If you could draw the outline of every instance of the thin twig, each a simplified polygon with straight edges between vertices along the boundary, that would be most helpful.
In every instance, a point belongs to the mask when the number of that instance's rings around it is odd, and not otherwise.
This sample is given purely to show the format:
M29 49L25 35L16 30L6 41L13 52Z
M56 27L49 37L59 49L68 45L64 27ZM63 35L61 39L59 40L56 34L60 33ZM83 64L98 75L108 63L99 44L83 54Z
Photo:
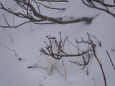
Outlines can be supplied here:
M65 10L65 8L53 8L45 5L39 2L36 3L38 3L46 8L59 10Z
M14 42L12 37L9 33L9 36L11 40L12 44Z
M16 28L21 26L27 23L30 23L32 21L28 21L24 22L18 25L12 26L0 26L0 27L5 28Z
M112 60L108 51L106 49L106 52L112 65L112 66L115 71L115 66Z
M113 16L114 17L115 17L115 13L111 12L108 8L115 8L115 5L112 5L104 3L104 1L98 0L82 0L83 4L91 8L97 9L105 12ZM100 8L97 4L97 3L101 5ZM96 2L96 4L92 3L95 2Z
M10 25L5 17L4 13L3 16L7 25L10 26Z
M24 59L20 58L16 51L17 50L10 49L10 48L6 46L1 46L9 50L10 51L14 52L15 57L20 61Z
M93 79L95 86L96 86L96 84L95 77L93 75Z
M63 58L62 57L62 62L65 74L64 73L65 77L66 82L67 80L67 73L66 69Z

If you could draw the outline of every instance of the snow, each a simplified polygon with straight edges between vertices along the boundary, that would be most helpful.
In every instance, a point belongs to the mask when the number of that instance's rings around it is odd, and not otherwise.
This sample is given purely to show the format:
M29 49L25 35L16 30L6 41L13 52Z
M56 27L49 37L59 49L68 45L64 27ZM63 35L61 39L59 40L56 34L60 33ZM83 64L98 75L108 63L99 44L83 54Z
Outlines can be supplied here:
M96 48L97 54L102 64L106 75L107 81L108 86L114 86L115 84L114 79L115 81L115 71L111 65L109 59L105 50L108 50L109 53L114 64L115 64L115 53L110 49L115 49L115 38L114 40L115 32L115 26L114 22L115 22L114 18L110 15L106 13L86 7L80 0L70 0L70 2L69 3L53 4L46 4L49 5L54 6L58 7L58 6L68 8L64 11L62 11L54 10L56 11L46 10L42 7L43 11L42 13L45 15L57 17L71 17L75 18L84 17L82 16L90 17L98 15L92 22L91 24L87 24L84 22L62 25L58 24L44 25L40 25L28 24L21 26L20 27L11 29L12 28L0 28L0 86L77 86L75 85L82 86L95 86L95 82L96 82L96 86L104 86L104 84L102 74L99 66L95 58L93 56L88 66L83 70L81 70L81 68L76 65L69 62L68 60L77 60L77 57L73 58L64 58L60 60L56 63L55 68L52 75L51 76L47 75L47 69L38 67L41 61L41 55L40 49L45 47L44 41L48 42L47 38L45 37L50 35L56 37L58 41L59 39L59 32L63 33L62 34L62 38L68 37L71 42L75 44L76 37L79 41L82 37L87 40L87 32L92 35L95 35L102 43L102 47L98 47ZM7 17L9 23L13 24L13 16L3 11L0 11L0 25L1 25L5 24L6 25L4 20L3 19L3 15L1 14L5 13L6 19ZM15 4L11 5L12 0L8 1L9 0L0 0L5 4L7 4L7 6L13 8L16 6ZM68 42L65 50L70 53L74 53L75 52L73 48ZM19 23L24 21L25 20L21 19L15 17L14 22L15 24L19 24ZM63 76L65 74L64 69L62 62L63 60L64 62L67 74L67 77ZM28 67L33 65L37 66L35 68L31 68L29 69ZM87 67L89 71L89 75L87 75L86 70ZM20 61L18 60L19 56L22 60ZM81 46L82 48L86 48L85 46ZM16 8L17 12L19 8ZM15 50L15 52L13 51L11 50ZM46 62L45 65L47 65Z

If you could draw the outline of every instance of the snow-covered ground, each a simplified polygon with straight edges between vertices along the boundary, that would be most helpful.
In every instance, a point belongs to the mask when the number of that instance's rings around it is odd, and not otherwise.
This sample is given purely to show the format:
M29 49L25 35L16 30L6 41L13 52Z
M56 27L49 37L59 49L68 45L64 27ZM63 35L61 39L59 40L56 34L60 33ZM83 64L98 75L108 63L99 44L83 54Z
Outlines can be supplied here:
M95 82L97 86L104 86L104 84L102 74L99 66L95 58L93 57L92 57L90 62L87 67L83 70L80 69L83 67L78 67L78 66L68 61L68 58L63 58L67 74L66 80L65 77L61 74L65 74L63 65L62 60L62 59L58 61L57 65L56 63L56 68L51 76L47 75L47 71L41 68L38 68L39 65L41 60L41 54L39 50L45 46L44 41L48 41L46 37L48 35L55 36L58 40L59 38L59 32L61 32L64 39L67 36L72 43L75 43L76 38L80 39L82 36L85 40L87 37L87 32L92 35L94 35L99 39L97 40L101 40L102 46L103 47L98 47L96 48L97 54L103 66L106 76L108 86L114 86L115 84L115 71L112 66L105 50L108 50L109 53L114 64L115 64L115 52L113 51L115 48L115 38L114 40L115 32L115 19L111 16L110 15L100 11L86 7L80 0L69 0L69 3L53 4L47 4L56 7L60 6L61 7L65 7L66 9L65 11L61 11L55 10L56 11L47 10L43 9L43 14L50 16L59 17L61 16L78 18L81 17L88 17L97 16L92 22L91 24L87 24L83 22L71 24L61 25L60 24L42 25L27 24L19 27L11 29L12 28L0 28L0 86L78 86L95 86ZM1 25L5 24L6 25L2 15L4 13L10 24L13 24L13 16L3 11L0 11L0 25ZM5 3L6 5L15 9L16 4L15 6L14 2L12 5L12 0L8 1L9 0L0 0ZM69 43L68 43L65 50L71 53L75 52L74 50ZM22 19L14 17L14 24L17 24L24 21ZM27 68L32 65L36 65L38 67L33 68ZM89 74L88 76L86 72L86 71L88 67ZM73 58L69 59L70 60L76 60L77 57ZM19 60L20 57L23 60ZM17 11L19 9L17 8L16 8Z

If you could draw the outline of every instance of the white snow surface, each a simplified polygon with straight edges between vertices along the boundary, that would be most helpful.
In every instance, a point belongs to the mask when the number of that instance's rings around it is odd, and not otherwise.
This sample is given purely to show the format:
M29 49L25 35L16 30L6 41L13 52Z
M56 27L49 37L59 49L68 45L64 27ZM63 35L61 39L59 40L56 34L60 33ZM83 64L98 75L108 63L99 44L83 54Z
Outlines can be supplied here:
M53 7L53 6L58 7L58 6L63 7L67 8L66 9L65 11L54 10L54 11L49 10L45 10L42 6L43 12L41 12L45 15L53 17L62 17L66 18L71 17L75 18L84 17L93 17L97 16L92 22L91 24L87 24L84 22L77 23L71 24L63 24L65 25L56 24L44 25L26 24L17 28L0 28L0 86L95 86L95 82L97 86L104 86L104 84L102 74L99 66L95 58L92 56L91 60L87 67L83 70L80 69L83 67L80 67L68 61L69 60L75 60L79 57L67 58L67 57L62 59L58 61L52 75L47 75L47 72L45 68L46 67L48 66L46 62L42 63L44 56L39 54L41 54L40 49L45 47L44 41L48 42L47 38L45 37L50 35L56 37L59 41L59 32L61 32L63 39L67 36L70 41L75 44L76 37L79 41L81 37L85 39L87 39L87 33L94 35L102 42L102 47L98 47L96 48L97 54L103 66L106 75L107 83L108 86L114 86L115 84L115 71L112 66L105 50L108 50L109 53L114 64L115 64L115 53L111 49L115 50L115 19L110 15L104 12L86 7L80 0L69 0L69 2L68 3L52 4L53 3L46 4ZM23 19L17 18L12 15L0 10L0 25L7 25L3 17L3 12L8 20L9 24L13 24L13 16L14 18L14 24L16 25L20 23L21 22L26 21ZM6 6L10 7L16 10L17 11L21 9L16 8L15 2L14 4L12 0L2 0L0 1L7 5ZM72 46L71 48L69 42L66 47L66 51L70 53L75 53L76 51L74 50ZM63 65L62 60L64 61L65 66L67 74L66 80L65 77L61 75L65 74ZM38 67L41 63L43 64L44 68L44 69ZM31 68L27 68L32 65L37 67ZM87 75L86 70L88 67L89 75ZM19 57L23 59L20 61L18 60ZM86 48L85 46L81 46L82 48ZM11 50L15 50L15 52L13 51Z

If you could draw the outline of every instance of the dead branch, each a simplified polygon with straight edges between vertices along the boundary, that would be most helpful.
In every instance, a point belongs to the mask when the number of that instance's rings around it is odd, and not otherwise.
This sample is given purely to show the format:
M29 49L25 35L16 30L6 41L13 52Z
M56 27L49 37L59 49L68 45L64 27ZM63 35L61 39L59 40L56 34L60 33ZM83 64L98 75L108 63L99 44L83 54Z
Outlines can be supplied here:
M5 28L17 28L25 24L30 23L31 23L31 21L28 21L24 22L18 25L13 26L9 25L11 26L7 25L9 26L0 26L0 27Z
M94 43L89 34L87 34L91 44L93 55L94 53L94 56L96 59L100 67L102 73L105 86L107 86L107 83L104 70L102 65L100 61L99 60L98 56L97 56L95 48Z
M52 57L59 60L64 57L71 57L69 58L73 57L77 57L81 56L81 58L83 61L83 63L76 61L72 62L74 61L70 61L70 62L75 63L75 64L81 66L85 66L82 68L86 68L84 67L89 63L90 59L90 55L89 54L90 50L82 50L78 48L80 47L77 47L73 44L70 42L69 42L73 47L74 45L74 49L75 48L80 52L77 54L70 54L64 51L64 48L67 41L70 41L66 38L68 38L67 36L64 41L61 36L61 31L60 34L60 40L58 41L57 42L56 37L51 37L47 36L48 39L50 44L48 45L45 41L46 47L45 46L46 49L41 48L41 50L40 51L44 54ZM54 52L53 46L56 45L57 49L57 52ZM87 45L92 44L87 41L82 41L83 42L81 43L86 43L89 44ZM88 55L88 59L86 60L87 59L83 56L86 54ZM82 42L77 42L75 43L79 43L79 44ZM51 41L53 38L54 42Z
M93 53L94 56L98 63L102 73L104 82L104 85L107 86L107 83L105 73L102 65L97 55L96 51L95 47L96 49L96 45L92 39L92 38L96 38L95 39L99 45L100 46L99 42L96 37L96 36L89 35L87 32L88 40L89 41L85 41L82 37L81 40L81 41L76 40L76 43L79 44L87 44L88 46L88 50L82 50L78 48L80 47L77 47L71 43L73 47L79 50L80 50L78 54L70 54L66 52L61 48L63 47L59 47L62 45L63 41L62 37L61 36L61 32L60 34L60 40L58 41L57 42L56 37L49 37L47 36L48 39L50 43L49 46L46 42L47 48L46 46L46 50L42 48L40 51L44 54L53 57L51 58L59 59L59 60L64 57L80 57L82 60L82 62L77 61L73 61L67 60L70 61L72 63L73 63L79 66L83 66L83 68L81 69L83 69L87 66L89 62L91 57L90 58L90 53L89 52ZM56 51L55 53L53 47L55 43L55 45L56 45L58 50L56 54ZM55 42L50 41L53 39ZM88 55L86 59L85 55ZM64 44L65 46L65 43Z
M100 10L105 12L113 16L114 17L115 17L115 13L109 10L110 9L114 9L115 7L114 1L113 4L109 4L104 2L104 0L82 0L83 4L84 4L89 7L92 8ZM99 3L101 6L98 6Z
M5 11L11 14L21 18L27 19L27 21L32 22L36 24L68 24L73 23L86 22L90 22L95 18L91 17L84 17L73 19L70 18L69 20L64 20L64 18L62 17L54 18L56 17L49 17L44 15L40 13L40 8L38 5L39 4L45 7L45 8L56 9L61 10L65 10L65 8L52 8L45 5L39 2L37 1L39 0L31 0L27 2L26 0L15 0L16 4L22 9L22 12L16 12L12 10L12 9L5 6L0 2L0 9ZM7 28L16 28L24 24L29 23L27 22L23 22L23 23L16 26L12 26L8 24L7 20L5 18L4 16L4 18L8 26L0 26L0 27ZM43 0L46 1L67 1L65 0ZM33 3L36 4L36 6L34 5L33 4ZM38 9L39 11L37 11ZM36 7L37 6L37 9Z
M65 8L55 8L47 6L39 2L35 2L45 7L46 8L59 10L65 10ZM35 1L36 0L34 0L34 1Z

